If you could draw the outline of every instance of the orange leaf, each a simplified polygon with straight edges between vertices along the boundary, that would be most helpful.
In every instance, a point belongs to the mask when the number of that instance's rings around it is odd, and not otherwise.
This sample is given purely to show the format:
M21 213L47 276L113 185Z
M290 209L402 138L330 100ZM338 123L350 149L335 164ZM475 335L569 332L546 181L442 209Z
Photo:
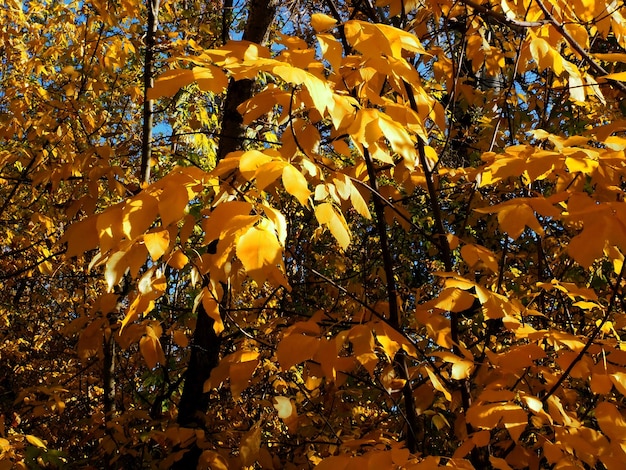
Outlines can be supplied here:
M186 266L190 259L180 249L176 249L172 254L167 261L168 265L176 269L182 269Z
M165 356L158 338L154 330L151 326L146 326L146 331L139 344L140 350L149 368L154 368L157 363L165 364Z
M241 394L248 386L251 378L256 368L259 363L258 359L254 359L243 362L234 363L230 365L229 372L231 392L235 400L241 398Z
M295 365L310 359L316 354L320 344L320 339L316 337L300 334L292 334L282 339L277 348L276 355L279 363L282 370L287 370Z

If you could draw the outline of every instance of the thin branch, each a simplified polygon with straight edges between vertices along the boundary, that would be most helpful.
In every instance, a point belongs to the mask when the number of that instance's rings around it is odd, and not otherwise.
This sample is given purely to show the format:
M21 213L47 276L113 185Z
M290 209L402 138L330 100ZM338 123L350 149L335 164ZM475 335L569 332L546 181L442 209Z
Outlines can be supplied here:
M546 402L559 388L562 384L569 376L572 370L584 356L592 345L604 326L611 316L615 308L616 302L622 281L626 272L626 260L624 260L619 274L613 287L610 301L603 318L596 326L586 343L574 359L565 370L554 385L552 387L541 399L542 402Z

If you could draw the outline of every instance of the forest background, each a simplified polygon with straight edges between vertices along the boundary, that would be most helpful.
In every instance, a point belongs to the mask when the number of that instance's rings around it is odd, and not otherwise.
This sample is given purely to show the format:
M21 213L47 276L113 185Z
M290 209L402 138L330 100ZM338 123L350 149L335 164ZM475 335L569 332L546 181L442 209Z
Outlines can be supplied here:
M591 0L355 0L225 1L171 0L1 0L0 11L0 468L408 468L519 469L622 468L626 457L626 364L624 284L626 237L626 7L622 2Z

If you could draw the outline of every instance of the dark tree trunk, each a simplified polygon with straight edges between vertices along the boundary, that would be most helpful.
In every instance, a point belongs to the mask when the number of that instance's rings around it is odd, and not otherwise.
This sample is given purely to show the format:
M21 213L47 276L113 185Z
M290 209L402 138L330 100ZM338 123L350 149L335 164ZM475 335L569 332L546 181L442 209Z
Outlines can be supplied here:
M182 395L179 405L178 424L187 427L202 427L205 423L205 416L209 403L209 396L203 390L204 384L219 361L221 337L214 332L214 320L208 316L201 304L198 308L198 319L194 333L190 359ZM237 111L237 107L252 96L253 81L249 80L230 81L223 109L221 138L217 154L218 161L225 157L228 153L237 150L241 147L245 131L242 117ZM249 13L243 39L257 43L265 42L276 13L273 0L250 0L248 8ZM177 469L195 469L202 451L195 445L172 468ZM228 296L228 289L224 285L224 296L221 303L221 312L226 307L225 303Z

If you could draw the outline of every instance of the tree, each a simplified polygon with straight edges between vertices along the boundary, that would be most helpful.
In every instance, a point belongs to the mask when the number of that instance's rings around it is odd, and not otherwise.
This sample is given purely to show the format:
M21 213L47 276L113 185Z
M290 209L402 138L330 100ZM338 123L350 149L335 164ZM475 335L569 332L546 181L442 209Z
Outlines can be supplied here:
M194 24L193 4L147 2L147 9L122 4L119 15L89 3L6 8L7 42L28 27L41 40L26 38L3 66L3 217L7 222L0 260L6 269L1 318L11 335L0 350L11 366L2 377L4 418L0 431L2 459L21 465L106 463L112 467L291 468L347 468L357 464L388 468L622 468L626 383L624 348L624 148L624 7L603 2L417 2L395 1L225 4ZM57 29L79 8L96 13L76 15L67 48L54 48ZM61 363L39 355L43 347L72 359ZM42 46L55 66L36 62ZM33 19L48 14L59 21L43 21L45 34ZM32 374L11 375L19 370L44 373L44 386ZM73 460L79 442L93 449ZM27 298L34 321L22 313ZM93 420L78 419L88 409ZM54 299L41 294L54 288Z

